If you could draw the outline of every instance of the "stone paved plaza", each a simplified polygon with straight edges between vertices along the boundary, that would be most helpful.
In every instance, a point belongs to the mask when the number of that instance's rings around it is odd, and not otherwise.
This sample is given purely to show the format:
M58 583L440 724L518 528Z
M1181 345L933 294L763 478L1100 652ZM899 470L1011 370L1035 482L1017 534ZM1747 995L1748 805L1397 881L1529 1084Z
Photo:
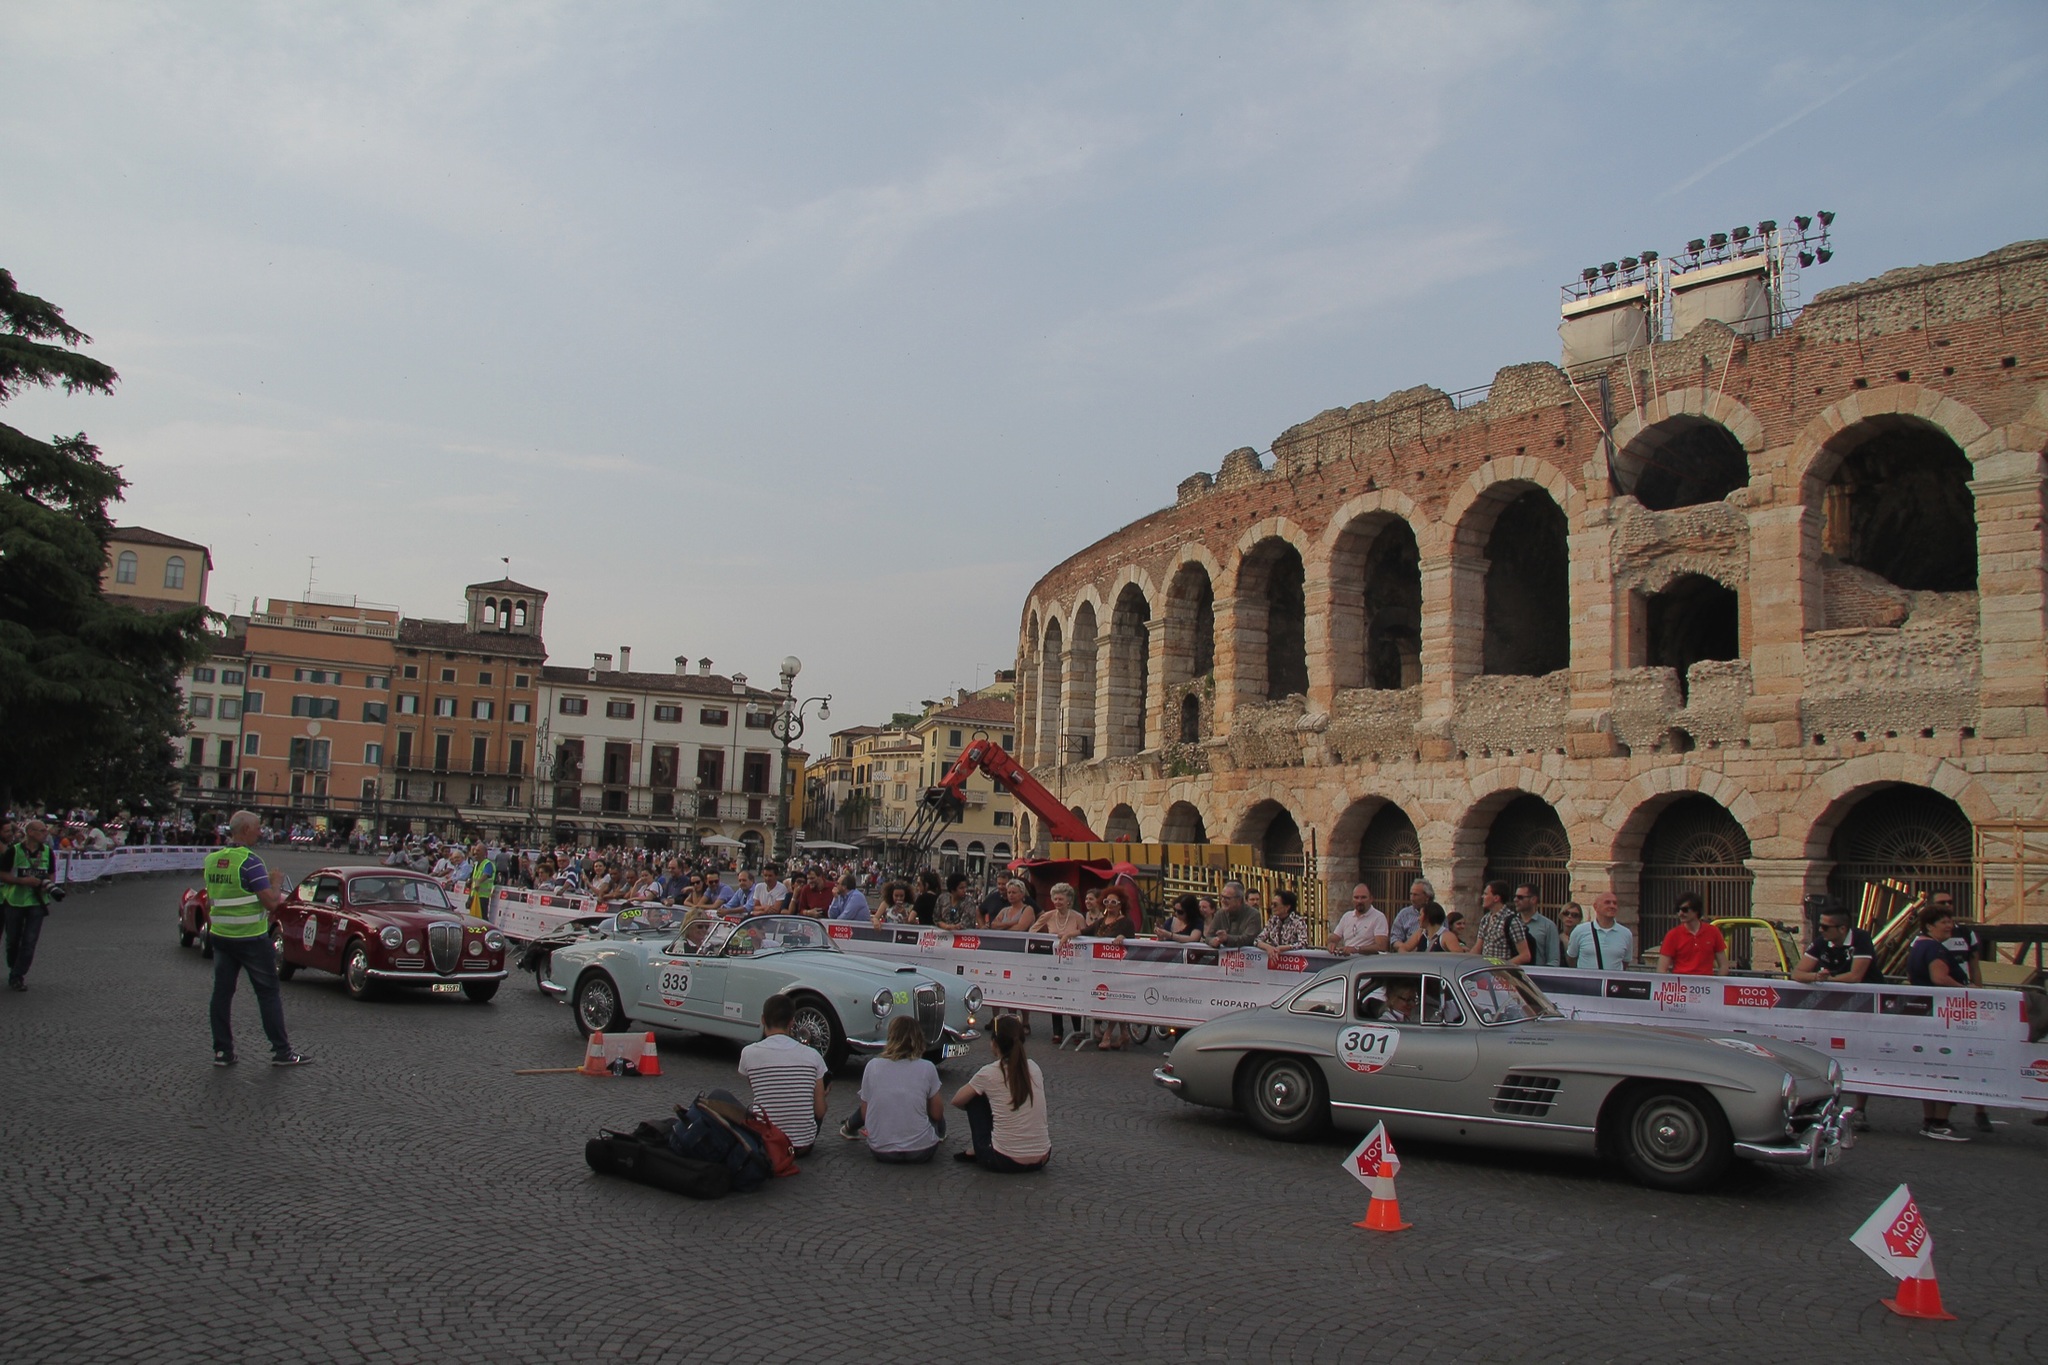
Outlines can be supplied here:
M1875 1132L1828 1174L1746 1170L1704 1198L1651 1194L1596 1166L1439 1148L1407 1149L1399 1196L1414 1231L1388 1238L1354 1230L1364 1192L1337 1168L1347 1140L1293 1147L1258 1139L1236 1118L1185 1107L1148 1082L1160 1045L1124 1055L1035 1052L1048 1074L1056 1157L1044 1177L997 1178L946 1160L929 1168L876 1166L860 1148L832 1141L764 1193L701 1204L588 1173L582 1140L736 1079L732 1046L664 1034L658 1081L513 1076L514 1068L573 1064L582 1050L569 1015L516 976L490 1007L426 994L358 1005L330 977L302 975L284 988L294 1041L319 1061L296 1072L269 1069L246 988L236 1014L243 1064L211 1068L205 1022L209 965L174 941L177 878L159 877L76 895L50 919L28 995L0 995L4 1076L0 1312L8 1362L187 1361L1107 1361L2029 1359L2048 1357L2048 1289L2042 1273L2048 1134L2016 1115L1990 1139L1952 1148L1920 1140L1910 1104L1882 1103ZM1899 1180L1910 1180L1931 1222L1951 1324L1903 1323L1878 1306L1890 1283L1846 1239ZM852 1071L834 1081L834 1114L849 1108Z

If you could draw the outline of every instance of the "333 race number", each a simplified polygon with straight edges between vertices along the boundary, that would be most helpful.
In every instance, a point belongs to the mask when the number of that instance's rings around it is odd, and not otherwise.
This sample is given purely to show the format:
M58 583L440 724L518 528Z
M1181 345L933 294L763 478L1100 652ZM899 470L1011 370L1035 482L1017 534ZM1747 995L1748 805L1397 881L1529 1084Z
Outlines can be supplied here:
M1366 1025L1351 1025L1340 1029L1336 1042L1337 1056L1348 1069L1365 1074L1377 1073L1385 1067L1397 1051L1400 1034L1396 1029Z
M690 970L687 966L673 965L666 965L661 968L659 980L660 992L666 996L687 996L690 984Z

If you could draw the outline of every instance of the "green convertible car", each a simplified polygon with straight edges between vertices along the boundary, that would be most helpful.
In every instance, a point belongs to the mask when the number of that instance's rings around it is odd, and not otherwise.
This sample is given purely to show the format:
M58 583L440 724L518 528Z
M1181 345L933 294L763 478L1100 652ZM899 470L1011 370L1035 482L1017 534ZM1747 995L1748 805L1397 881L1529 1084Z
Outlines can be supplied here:
M845 954L833 944L822 922L800 916L766 915L734 923L709 918L690 922L682 931L586 939L554 949L540 984L549 995L568 1001L581 1033L621 1031L635 1025L665 1027L750 1042L761 1038L760 1015L766 998L780 992L794 997L796 1007L791 1033L836 1067L854 1052L880 1052L893 1017L911 1014L922 1025L933 1061L963 1055L980 1035L981 990L917 968Z

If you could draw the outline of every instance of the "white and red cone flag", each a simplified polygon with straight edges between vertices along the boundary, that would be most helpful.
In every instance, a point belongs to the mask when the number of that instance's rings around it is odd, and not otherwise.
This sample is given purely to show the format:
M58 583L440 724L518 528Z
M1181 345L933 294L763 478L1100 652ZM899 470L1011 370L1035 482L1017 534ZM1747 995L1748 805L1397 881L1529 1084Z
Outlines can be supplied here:
M1399 1172L1400 1161L1382 1122L1374 1127L1363 1140L1343 1161L1344 1168L1356 1179L1372 1188L1371 1182L1380 1177L1382 1164L1390 1168L1384 1174L1390 1179Z
M1933 1252L1933 1238L1906 1184L1901 1184L1852 1235L1850 1241L1894 1277L1902 1280L1928 1277L1930 1272Z

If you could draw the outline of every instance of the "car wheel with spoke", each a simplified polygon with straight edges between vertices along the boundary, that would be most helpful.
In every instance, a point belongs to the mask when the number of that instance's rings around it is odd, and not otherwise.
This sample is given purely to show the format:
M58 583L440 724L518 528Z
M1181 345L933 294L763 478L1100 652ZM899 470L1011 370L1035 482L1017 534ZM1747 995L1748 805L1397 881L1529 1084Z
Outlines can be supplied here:
M836 1068L845 1061L850 1051L840 1024L829 1005L816 997L804 996L797 999L789 1031L792 1037L820 1053L829 1067Z
M370 969L366 945L359 940L350 942L345 952L342 974L345 988L352 997L358 1000L366 1000L372 998L377 988L369 973Z
M574 992L573 1010L579 1030L585 1037L595 1032L615 1032L623 1030L629 1022L623 1010L616 985L608 975L601 971L592 971L580 980Z
M282 927L274 927L271 940L274 953L276 971L280 981L290 981L298 968L286 960L284 937Z
M1311 1058L1289 1054L1252 1057L1239 1069L1237 1104L1255 1129L1266 1136L1286 1140L1303 1140L1318 1134L1329 1124L1328 1094L1319 1068Z
M1682 1192L1696 1191L1714 1183L1725 1171L1732 1157L1732 1135L1726 1118L1716 1101L1696 1087L1674 1085L1645 1088L1632 1097L1623 1112L1617 1132L1620 1160L1633 1178L1651 1188Z
M191 947L195 939L195 935L181 927L178 932L178 941L181 948Z

